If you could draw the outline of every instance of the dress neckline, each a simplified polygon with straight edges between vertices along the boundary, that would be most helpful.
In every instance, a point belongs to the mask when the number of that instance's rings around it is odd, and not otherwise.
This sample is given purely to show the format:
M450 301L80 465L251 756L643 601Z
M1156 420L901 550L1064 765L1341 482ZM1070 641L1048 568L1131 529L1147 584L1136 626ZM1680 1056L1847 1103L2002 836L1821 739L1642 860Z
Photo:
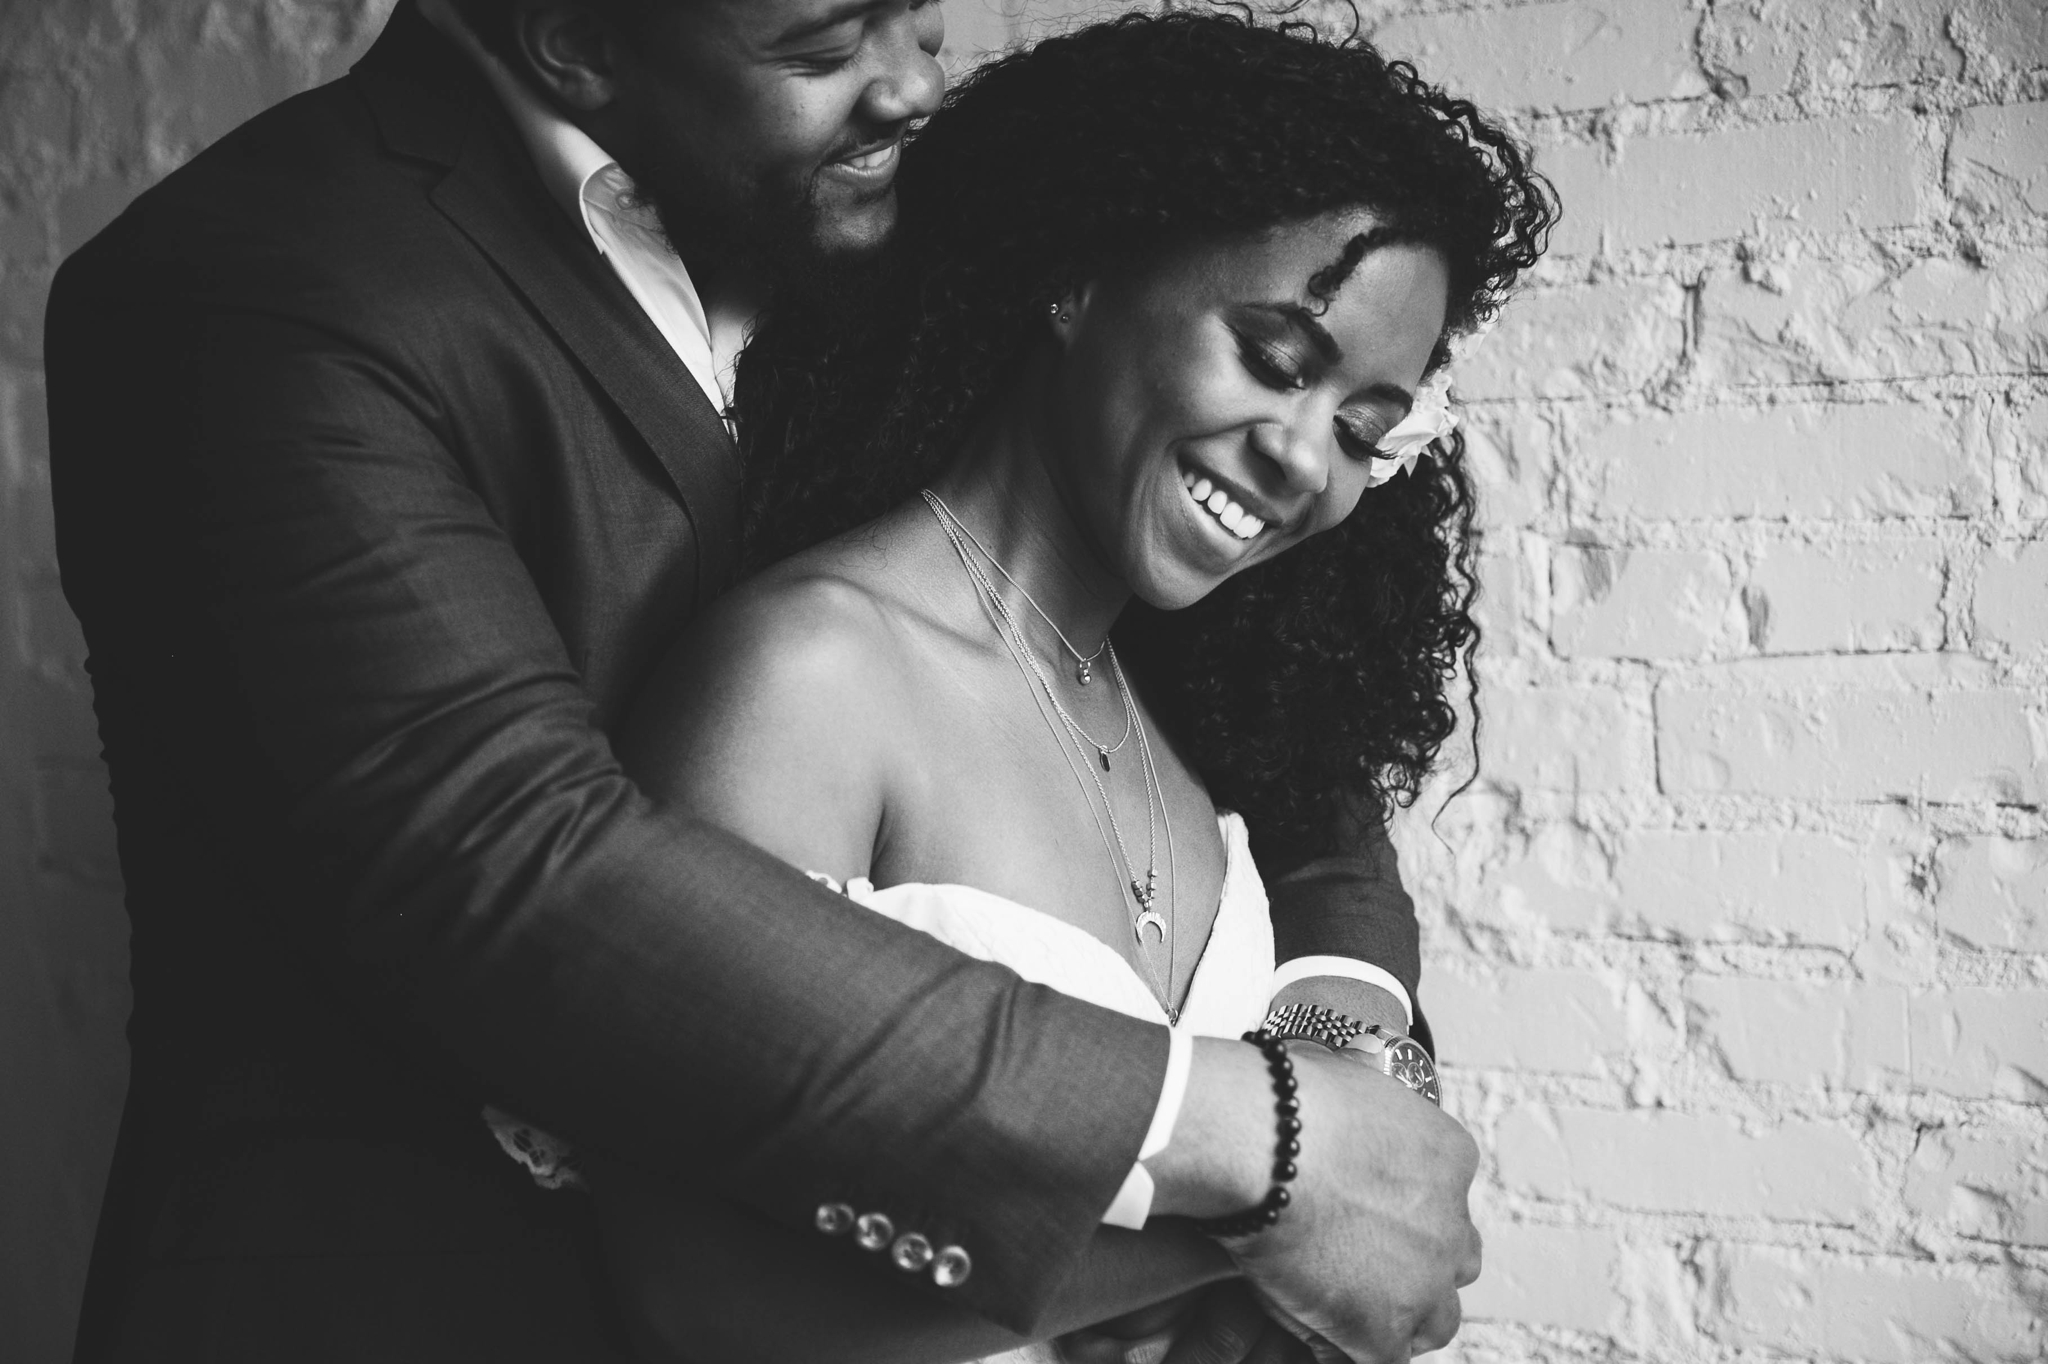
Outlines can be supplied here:
M1233 811L1217 811L1217 825L1225 846L1225 865L1216 907L1177 1009L1169 1012L1141 973L1121 952L1089 931L1038 908L1002 895L960 883L901 882L877 889L867 877L853 878L843 888L848 897L871 908L883 908L888 902L926 893L962 897L1024 916L1063 949L1114 962L1151 1007L1158 1023L1177 1029L1190 1013L1210 961L1209 952L1233 907L1244 895L1243 878L1252 874L1247 831L1241 816ZM1260 885L1256 909L1263 923L1265 915L1265 896ZM837 886L830 878L813 872L815 878Z

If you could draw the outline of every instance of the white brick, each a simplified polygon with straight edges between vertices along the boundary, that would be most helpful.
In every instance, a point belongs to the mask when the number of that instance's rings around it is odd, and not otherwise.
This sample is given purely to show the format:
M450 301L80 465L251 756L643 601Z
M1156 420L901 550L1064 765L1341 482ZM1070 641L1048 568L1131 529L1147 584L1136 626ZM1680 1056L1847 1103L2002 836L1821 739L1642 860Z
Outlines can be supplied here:
M1998 546L1981 564L1974 596L1974 622L1979 638L2000 643L2018 652L2028 652L2048 643L2048 539L2040 539L2021 545Z
M1935 909L1942 932L1976 947L2048 953L2048 839L2012 839L1990 836L1949 840L1937 853Z
M1600 1074L1603 1057L1612 1063L1627 1052L1627 1024L1618 998L1623 981L1586 971L1505 967L1469 976L1448 969L1430 974L1430 1018L1443 1021L1435 1034L1446 1066L1587 1075Z
M1677 362L1683 336L1684 295L1675 284L1667 282L1610 284L1538 291L1519 297L1503 312L1499 325L1461 369L1457 389L1466 398L1524 400L1543 397L1578 397L1639 391Z
M1701 56L1732 96L1776 95L1795 90L1826 90L1875 85L1899 85L1958 76L1965 60L1947 31L1949 11L2013 5L2011 0L1894 0L1877 11L1846 3L1712 5L1701 28Z
M1465 410L1466 467L1479 492L1476 523L1484 532L1526 526L1538 520L1547 508L1556 468L1555 440L1550 425L1522 410L1488 406Z
M1555 238L1556 250L1570 254L1671 244L1694 244L1753 235L1779 223L1827 233L1908 225L1926 217L1934 176L1919 148L1917 132L1911 120L1850 118L1766 125L1685 136L1647 137L1625 140L1612 163L1600 146L1580 144L1550 150L1538 162L1555 182L1565 211Z
M1958 1357L2019 1361L2040 1359L2045 1339L2042 1324L2012 1280L2020 1279L2031 1296L2048 1289L2048 1276L1971 1265L1939 1266L1924 1262L1757 1247L1735 1247L1728 1250L1718 1318L1707 1323L1709 1334L1729 1345L1779 1351L1800 1358L1852 1359L1877 1364L1921 1364Z
M1874 254L1843 262L1802 262L1769 288L1726 271L1709 275L1703 294L1698 379L1707 384L1757 385L2025 372L2048 368L2048 257L2037 251L2003 251L1984 267L1960 259L1924 258L1898 269Z
M1465 1319L1511 1321L1595 1333L1613 1330L1624 1301L1619 1290L1619 1248L1612 1230L1562 1227L1525 1223L1483 1224L1484 1264L1480 1280L1461 1294Z
M1429 80L1490 109L1591 109L1617 101L1693 98L1707 93L1708 86L1692 53L1692 33L1698 20L1680 0L1569 0L1487 12L1456 12L1396 17L1373 30L1372 39L1387 55L1411 58Z
M1723 1058L1733 1078L1801 1086L1873 1090L1903 1080L1908 1068L1906 992L1900 987L1853 981L1780 981L1695 975L1686 982L1685 995L1708 1044Z
M1753 644L1767 652L1788 653L1913 651L1939 649L1944 634L1940 604L1945 582L1945 552L1940 544L1926 539L1822 548L1779 545L1768 550L1753 569L1744 596Z
M1652 756L1649 728L1617 692L1586 688L1547 688L1513 689L1494 687L1483 693L1484 715L1482 777L1508 786L1580 792L1613 792L1648 789Z
M1761 1217L1784 1221L1853 1225L1871 1210L1869 1163L1850 1129L1832 1124L1790 1121L1752 1136L1729 1117L1648 1110L1622 1112L1529 1105L1510 1111L1498 1124L1495 1147L1502 1180L1510 1189L1561 1202L1592 1202L1625 1209Z
M1986 215L2048 214L2048 102L2011 106L1986 106L1964 110L1959 116L1948 153L1947 174L1950 192L1969 208Z
M2027 714L2035 699L2019 688L1930 686L1922 675L1880 665L1815 673L1811 682L1769 660L1703 668L1659 686L1655 696L1659 788L1668 793L1741 793L1796 798L1861 801L1892 799L2038 801L2048 789L2048 756L2036 751L2037 733Z
M1574 470L1584 481L1573 504L1596 516L1639 516L1684 521L1729 517L1865 519L1910 516L1959 516L1988 510L1992 492L1982 450L1974 448L1960 415L1931 405L1848 404L1751 410L1723 409L1609 422L1588 436Z
M1550 929L1568 931L1591 929L1605 922L1613 912L1612 870L1596 836L1569 820L1545 824L1533 835L1526 855L1509 864L1490 880L1501 913L1507 920L1538 921Z
M1669 659L1700 657L1712 648L1730 604L1731 580L1725 559L1709 552L1566 546L1552 557L1552 644L1565 657Z
M1528 582L1529 569L1519 553L1481 553L1476 566L1482 589L1474 606L1474 616L1481 629L1481 652L1484 657L1509 657L1525 651L1540 653L1543 647L1540 628L1528 625L1533 604Z
M1993 1241L2048 1246L2048 1140L2041 1133L1987 1126L1969 1129L1939 1128L1924 1133L1917 1143L1905 1177L1904 1200L1909 1213L1928 1220L1945 1233Z
M2048 65L2048 7L2028 0L1961 0L1947 17L1948 34L1968 54L1973 73L1987 85L1995 85Z
M1792 832L1645 832L1623 837L1613 871L1619 899L1613 917L1615 931L1687 939L1782 941L1849 947L1862 936L1864 922L1862 869L1856 851L1827 835Z
M1916 1086L1968 1098L2005 1098L2031 1103L2048 1102L2048 990L2035 986L2014 988L1958 987L1914 996L1909 1005L1912 1080Z

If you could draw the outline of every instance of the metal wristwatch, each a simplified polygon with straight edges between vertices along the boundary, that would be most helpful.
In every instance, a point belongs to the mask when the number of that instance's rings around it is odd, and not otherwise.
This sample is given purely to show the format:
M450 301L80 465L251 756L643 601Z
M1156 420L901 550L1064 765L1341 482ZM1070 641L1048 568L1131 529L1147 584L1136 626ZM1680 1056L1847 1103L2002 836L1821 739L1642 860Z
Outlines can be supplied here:
M1441 1090L1435 1065L1427 1050L1410 1037L1375 1024L1367 1025L1327 1007L1297 1003L1269 1011L1263 1026L1270 1035L1313 1041L1334 1051L1358 1050L1374 1060L1383 1072L1441 1107Z
M1433 1059L1425 1048L1412 1038L1374 1024L1367 1027L1349 1049L1363 1051L1375 1057L1381 1070L1441 1108L1441 1093L1438 1075Z

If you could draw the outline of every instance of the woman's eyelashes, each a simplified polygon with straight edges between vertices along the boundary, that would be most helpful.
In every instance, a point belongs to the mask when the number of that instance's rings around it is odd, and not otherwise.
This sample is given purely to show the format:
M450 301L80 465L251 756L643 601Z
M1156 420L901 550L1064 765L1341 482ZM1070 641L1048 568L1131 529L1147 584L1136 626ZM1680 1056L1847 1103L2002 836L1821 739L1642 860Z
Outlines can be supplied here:
M1379 444L1390 427L1385 417L1369 411L1338 412L1333 421L1339 445L1348 454L1357 459L1369 459L1377 456Z
M1234 328L1241 359L1252 375L1268 386L1280 391L1295 391L1306 387L1311 378L1305 358L1278 342L1254 336Z
M1278 341L1257 336L1233 327L1242 362L1258 381L1279 392L1294 392L1309 387L1317 378L1319 361L1312 353L1304 354ZM1366 459L1376 456L1378 443L1391 428L1385 415L1370 409L1347 409L1336 414L1333 425L1339 446L1353 458Z

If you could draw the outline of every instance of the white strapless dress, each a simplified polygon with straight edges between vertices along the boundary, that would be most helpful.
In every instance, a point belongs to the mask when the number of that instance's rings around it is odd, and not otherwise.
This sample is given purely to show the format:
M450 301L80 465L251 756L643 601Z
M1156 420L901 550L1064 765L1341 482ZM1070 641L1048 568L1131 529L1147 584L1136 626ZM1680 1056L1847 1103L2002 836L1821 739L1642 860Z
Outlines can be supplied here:
M1044 912L967 885L908 883L877 889L861 878L843 888L859 904L933 936L971 957L1005 965L1024 979L1138 1018L1168 1025L1168 1016L1143 978L1124 956L1088 932ZM1266 891L1250 856L1246 827L1238 814L1223 813L1218 821L1226 852L1226 867L1217 916L1197 963L1176 1028L1194 1035L1235 1037L1260 1025L1268 1011L1275 952Z
M818 873L812 875L867 908L933 936L969 956L1008 967L1024 979L1113 1010L1197 1036L1236 1037L1261 1025L1268 1010L1276 962L1267 893L1250 854L1247 830L1241 816L1226 811L1217 818L1227 857L1217 914L1194 970L1178 1021L1172 1021L1136 968L1114 949L1086 931L1042 911L973 887L955 884L905 883L877 889L864 877L843 886ZM484 1116L502 1148L546 1188L582 1188L583 1182L572 1145L501 1110L486 1108ZM1001 1364L1023 1364L1055 1357L1037 1348L1000 1355Z

